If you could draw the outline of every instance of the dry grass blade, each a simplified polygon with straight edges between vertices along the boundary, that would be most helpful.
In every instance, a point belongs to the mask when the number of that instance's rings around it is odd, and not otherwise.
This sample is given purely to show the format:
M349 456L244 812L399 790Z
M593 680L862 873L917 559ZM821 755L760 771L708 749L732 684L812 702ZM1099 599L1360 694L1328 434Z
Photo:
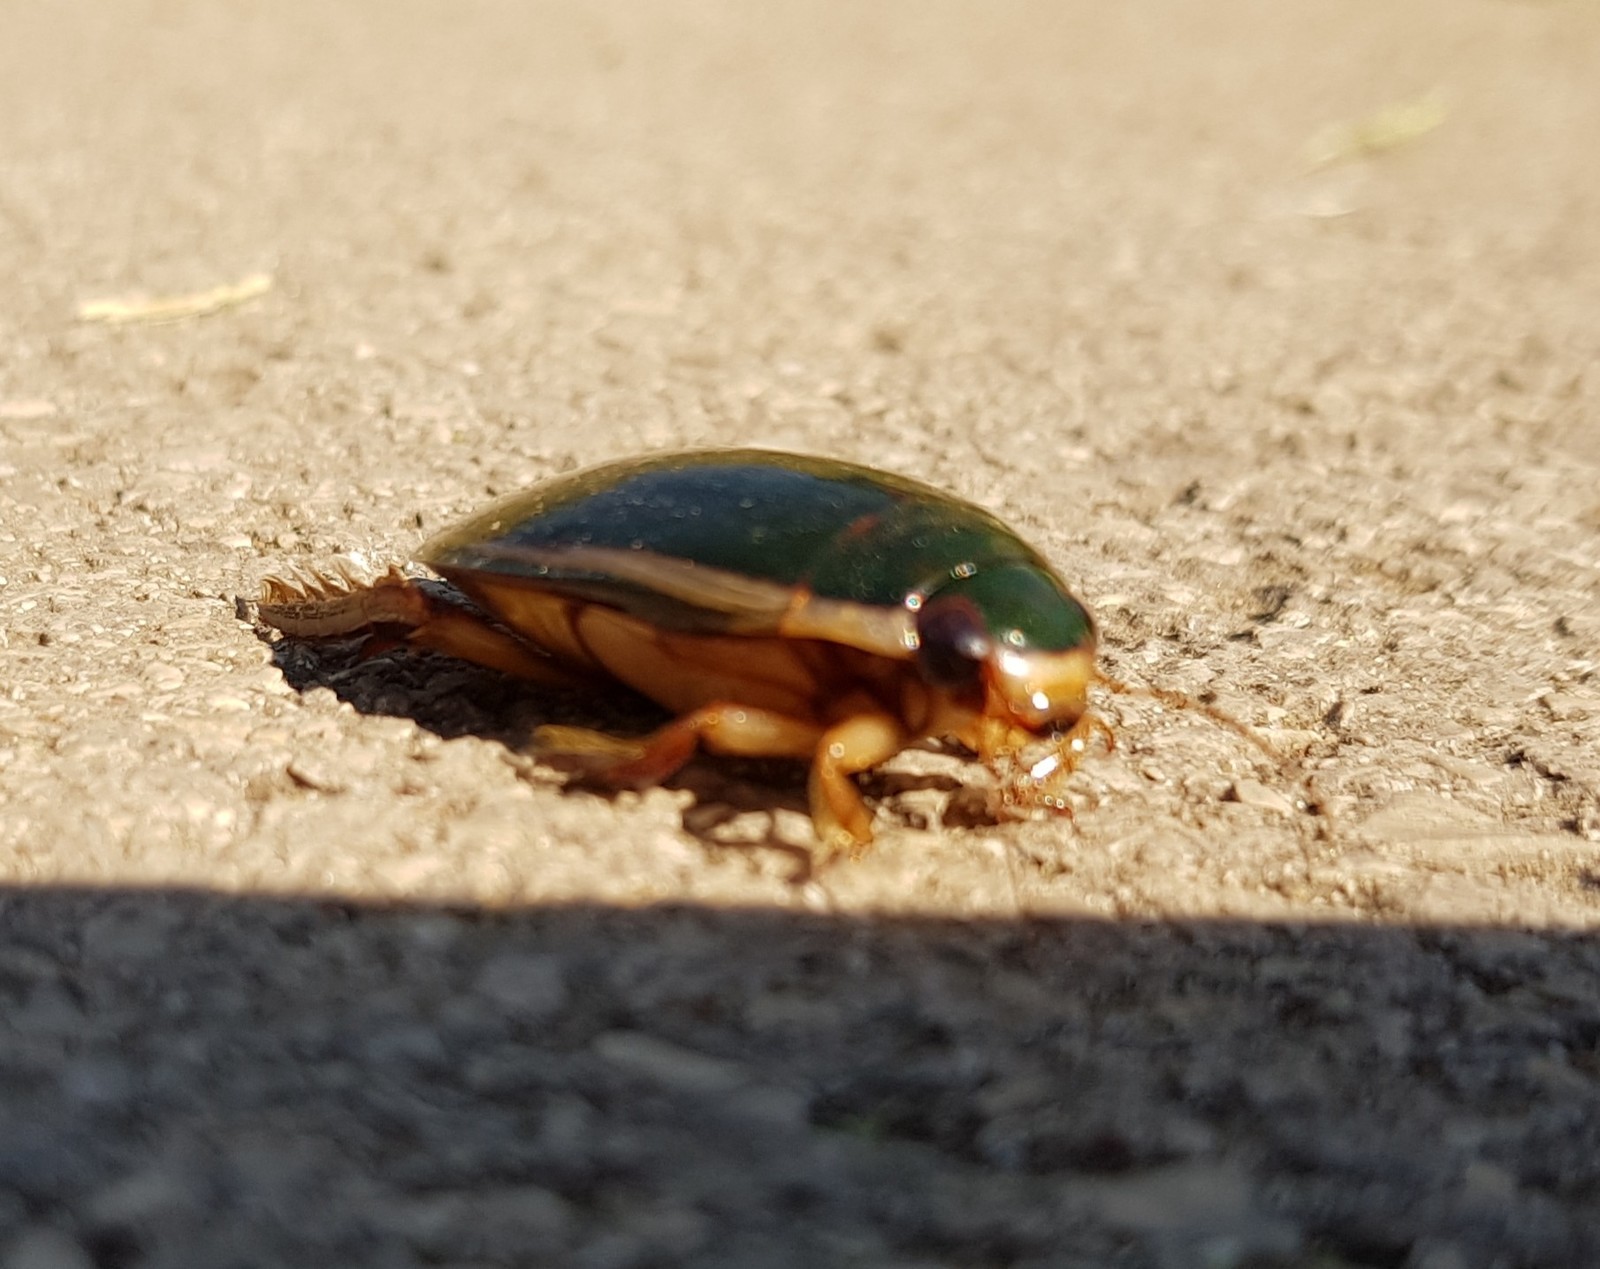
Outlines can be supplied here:
M263 272L249 275L239 281L192 293L163 297L116 297L84 301L78 306L77 316L81 321L111 324L168 323L205 315L242 304L265 294L273 288L273 277Z
M1448 104L1442 90L1434 89L1422 95L1390 103L1361 118L1332 124L1318 131L1306 145L1306 155L1309 165L1315 169L1357 159L1376 156L1415 142L1438 128L1448 117Z

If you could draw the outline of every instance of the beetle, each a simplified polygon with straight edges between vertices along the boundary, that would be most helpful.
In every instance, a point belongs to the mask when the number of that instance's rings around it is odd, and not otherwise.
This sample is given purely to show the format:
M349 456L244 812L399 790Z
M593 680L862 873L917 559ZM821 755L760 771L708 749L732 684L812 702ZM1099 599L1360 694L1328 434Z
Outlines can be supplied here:
M267 577L257 606L261 620L289 637L368 637L376 648L403 645L440 652L544 684L591 687L609 681L626 685L676 715L654 733L632 741L581 728L541 727L533 736L535 751L574 757L603 785L639 788L669 778L700 749L719 754L808 761L808 800L816 836L830 849L860 849L872 839L872 816L852 778L920 741L955 740L972 751L997 777L1004 812L1067 807L1057 790L1097 731L1111 742L1110 728L1088 710L1088 687L1108 680L1097 671L1095 621L1043 558L995 516L929 485L848 462L762 449L719 449L639 456L564 475L498 501L423 545L417 558L472 601L468 608L394 568L371 582L338 568L297 578Z

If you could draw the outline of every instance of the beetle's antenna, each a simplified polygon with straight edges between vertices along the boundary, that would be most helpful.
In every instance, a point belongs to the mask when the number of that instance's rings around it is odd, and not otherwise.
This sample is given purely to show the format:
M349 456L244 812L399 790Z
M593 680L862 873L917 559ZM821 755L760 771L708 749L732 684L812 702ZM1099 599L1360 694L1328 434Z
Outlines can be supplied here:
M1299 758L1287 759L1264 740L1249 726L1217 706L1172 689L1149 686L1134 686L1117 679L1096 668L1095 682L1117 694L1146 696L1176 708L1195 711L1244 739L1282 770L1287 762L1292 771L1294 782L1300 787L1299 808L1321 815L1321 802L1310 786L1308 777Z
M1175 690L1150 686L1134 686L1116 679L1097 669L1095 673L1095 681L1115 694L1148 696L1164 704L1201 713L1213 721L1238 735L1274 761L1282 761L1282 756L1276 752L1247 725L1216 706Z

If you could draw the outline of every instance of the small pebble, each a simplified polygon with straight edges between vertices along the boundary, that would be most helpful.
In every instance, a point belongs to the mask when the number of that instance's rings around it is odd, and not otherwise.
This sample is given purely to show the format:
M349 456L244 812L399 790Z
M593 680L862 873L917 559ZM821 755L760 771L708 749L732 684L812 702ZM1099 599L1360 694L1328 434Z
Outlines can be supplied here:
M309 758L295 758L290 761L286 770L291 779L304 788L326 793L342 793L348 788L347 783L324 764Z
M1292 815L1295 809L1293 803L1284 794L1256 780L1243 779L1233 781L1223 799L1236 802L1240 804L1285 815Z

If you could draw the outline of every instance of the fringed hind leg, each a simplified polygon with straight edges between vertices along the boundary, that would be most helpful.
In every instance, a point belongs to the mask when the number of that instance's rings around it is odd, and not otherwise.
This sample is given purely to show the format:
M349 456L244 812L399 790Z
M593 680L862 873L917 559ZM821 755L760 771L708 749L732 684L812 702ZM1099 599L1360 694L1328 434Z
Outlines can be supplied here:
M256 610L261 622L295 639L339 639L364 636L363 655L372 655L399 646L435 651L537 683L568 688L590 682L464 605L450 601L393 567L377 578L365 579L358 568L342 561L329 569L286 578L274 576L263 579Z

